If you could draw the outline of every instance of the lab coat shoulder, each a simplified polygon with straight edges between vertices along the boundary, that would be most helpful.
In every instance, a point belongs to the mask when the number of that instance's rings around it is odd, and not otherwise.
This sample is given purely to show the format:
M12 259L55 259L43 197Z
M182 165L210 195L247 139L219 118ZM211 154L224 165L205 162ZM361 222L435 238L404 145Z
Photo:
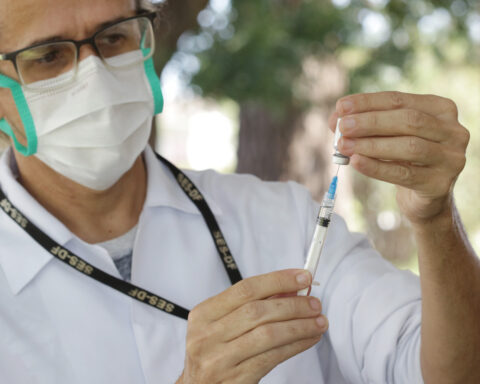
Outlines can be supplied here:
M348 383L422 383L419 354L420 347L421 301L419 278L410 272L399 270L381 257L364 235L350 232L344 220L339 215L333 215L316 278L321 284L313 289L312 294L322 299L324 311L330 321L330 329L324 341L317 346L318 358L330 366L323 371L334 377L338 369ZM236 222L236 230L243 230L246 236L252 236L264 253L258 257L269 262L261 263L261 273L284 267L299 268L303 266L314 229L319 206L304 187L294 182L264 182L250 175L223 175L212 171L202 172L190 172L189 175L204 193L207 199L212 199L219 204L223 216ZM268 247L261 239L265 237L280 244L274 254L268 255ZM258 263L252 273L259 272ZM220 217L219 222L225 222L225 217ZM244 259L239 263L249 265ZM243 259L256 256L250 254ZM281 254L278 249L285 250ZM336 382L343 382L338 378Z
M332 246L342 247L342 242L332 240L337 234L332 230L327 238L324 255L332 260L321 259L317 278L323 285L314 288L312 293L321 297L324 310L330 322L328 337L338 359L340 370L350 383L423 383L420 367L421 293L418 277L407 271L400 271L385 260L372 248L366 239L358 242L344 254L331 251Z
M337 357L340 370L349 383L423 383L420 366L421 293L419 277L408 271L399 270L379 254L364 235L349 232L342 218L334 216L327 237L317 276L321 286L313 288L312 294L321 298L324 310L331 323L327 337Z

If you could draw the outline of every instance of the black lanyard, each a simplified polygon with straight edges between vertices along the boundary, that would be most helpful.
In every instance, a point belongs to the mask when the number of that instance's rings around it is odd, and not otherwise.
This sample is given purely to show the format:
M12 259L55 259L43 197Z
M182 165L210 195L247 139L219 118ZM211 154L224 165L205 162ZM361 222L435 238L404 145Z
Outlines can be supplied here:
M29 221L21 211L15 207L0 189L0 208L32 238L43 248L56 258L77 271L128 296L157 309L186 320L190 311L157 295L121 279L115 277L95 267L60 245ZM156 155L159 160L164 163L175 177L177 182L184 192L200 211L209 229L221 260L232 284L239 282L242 278L240 272L223 235L211 210L203 196L193 183L186 175L167 160L160 156Z

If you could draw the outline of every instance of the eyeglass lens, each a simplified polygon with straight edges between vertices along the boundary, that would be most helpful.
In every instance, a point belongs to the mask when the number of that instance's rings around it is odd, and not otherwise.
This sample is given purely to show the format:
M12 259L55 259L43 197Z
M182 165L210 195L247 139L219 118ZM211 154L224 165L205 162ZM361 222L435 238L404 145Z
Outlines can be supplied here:
M143 17L120 22L109 27L96 35L94 41L101 58L108 66L115 68L127 67L143 62L152 56L154 47L154 36L151 21L147 18ZM23 84L33 87L42 88L42 81L53 79L60 76L64 82L72 80L76 73L77 57L77 48L73 42L60 42L58 43L48 43L21 52L16 59L17 68Z

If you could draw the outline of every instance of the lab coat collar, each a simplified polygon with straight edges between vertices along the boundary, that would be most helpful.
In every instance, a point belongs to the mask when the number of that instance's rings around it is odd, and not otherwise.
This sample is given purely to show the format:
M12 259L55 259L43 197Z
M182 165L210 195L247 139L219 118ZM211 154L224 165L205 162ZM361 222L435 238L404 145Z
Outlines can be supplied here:
M46 251L29 238L27 234L8 217L0 212L0 266L4 273L14 295L18 294L41 270L53 257ZM16 165L12 149L10 147L0 159L0 186L5 194L10 200L29 220L62 246L68 247L68 242L76 238L70 230L38 203L23 187L17 180ZM152 149L148 146L144 153L148 177L147 195L144 209L162 206L169 207L193 214L201 214L181 189L170 172L156 157ZM214 203L204 194L214 214L220 215L222 210Z
M50 254L31 240L27 234L4 213L0 211L0 265L8 281L13 294L18 294L38 273L52 258ZM17 180L18 176L13 152L10 147L3 155L0 161L0 186L7 197L22 213L27 219L63 246L74 236L67 228L36 201L23 187Z
M145 207L155 207L162 206L174 208L192 214L202 214L199 210L183 191L168 168L159 161L151 147L148 145L144 153L144 157L147 169L148 179L148 186ZM200 191L204 196L210 208L215 215L221 215L222 212L218 205L214 202L208 192L200 188ZM193 182L198 183L195 179L195 171L186 172Z
M48 235L53 238L62 245L69 241L73 236L69 229L58 220L36 201L22 185L17 181L18 177L17 168L12 148L9 147L0 160L0 186L5 194L10 200L24 215L31 222L41 229Z

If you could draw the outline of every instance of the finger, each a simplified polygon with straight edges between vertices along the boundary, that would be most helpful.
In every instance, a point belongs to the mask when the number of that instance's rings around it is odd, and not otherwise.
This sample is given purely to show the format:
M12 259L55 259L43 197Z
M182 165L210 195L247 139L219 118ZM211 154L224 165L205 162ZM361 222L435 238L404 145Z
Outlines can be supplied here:
M322 315L318 317L310 319L300 319L267 324L260 326L228 343L228 348L234 351L238 363L275 348L294 343L301 340L312 338L317 338L323 335L328 328L328 320Z
M408 165L404 163L387 162L366 157L361 155L356 154L351 157L351 165L359 172L369 177L405 187L411 189L422 190L426 182L431 178L432 170L428 168L418 167L412 165Z
M317 298L309 297L292 297L288 298L282 298L249 302L221 319L215 325L222 331L222 341L229 341L263 324L299 319L316 317L321 314L322 307L320 302Z
M429 165L442 164L449 159L445 156L443 145L412 136L405 136L401 137L375 137L355 139L350 139L343 137L339 142L338 147L341 153L347 156L351 156L355 154L366 156L373 159L397 161L411 162L423 165Z
M339 116L337 112L334 112L329 118L328 123L329 129L333 132L335 132L338 118Z
M321 340L321 337L317 337L298 341L294 343L270 350L260 355L255 356L240 363L232 372L232 376L239 380L238 383L248 383L257 382L265 376L274 368L281 363L298 354L311 348Z
M189 318L189 322L195 322L202 323L214 321L228 314L248 302L260 300L276 295L284 293L291 293L310 286L312 280L311 275L308 271L296 269L289 269L270 273L245 279L234 285L218 295L207 300L196 307L190 313Z
M290 293L285 293L272 296L267 299L271 299L282 298L289 297L297 297L298 295L298 293L296 292L292 292ZM313 285L313 282L312 283Z
M436 118L429 114L413 109L403 109L399 110L387 111L368 112L347 116L341 120L340 127L341 132L345 136L354 138L358 137L381 136L415 136L436 142L442 142L447 140L451 137L455 130L451 128L452 124L447 124L443 121Z
M340 117L347 115L373 111L381 111L403 109L415 109L443 119L452 120L457 120L458 116L458 110L456 104L451 100L441 97L433 95L420 95L396 92L379 92L381 93L359 94L346 96L338 101L336 109Z

